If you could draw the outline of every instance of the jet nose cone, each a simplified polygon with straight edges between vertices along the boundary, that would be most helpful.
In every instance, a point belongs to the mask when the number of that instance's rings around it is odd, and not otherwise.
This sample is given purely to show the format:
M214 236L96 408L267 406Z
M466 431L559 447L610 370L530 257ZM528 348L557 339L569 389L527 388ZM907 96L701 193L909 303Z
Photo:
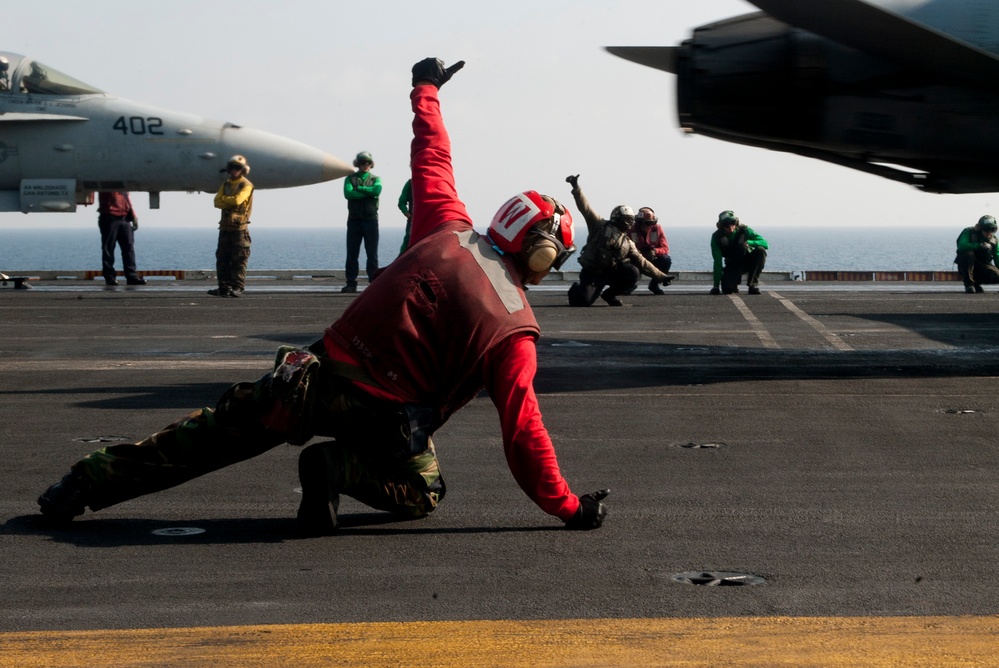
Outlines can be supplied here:
M249 178L257 189L284 188L315 184L343 177L354 172L350 166L338 158L318 149L296 141L254 129L228 125L223 131L224 154L220 158L224 160L230 155L239 154L245 156L251 168Z
M351 174L355 171L349 164L331 155L326 154L323 161L322 168L322 175L324 181L334 180Z

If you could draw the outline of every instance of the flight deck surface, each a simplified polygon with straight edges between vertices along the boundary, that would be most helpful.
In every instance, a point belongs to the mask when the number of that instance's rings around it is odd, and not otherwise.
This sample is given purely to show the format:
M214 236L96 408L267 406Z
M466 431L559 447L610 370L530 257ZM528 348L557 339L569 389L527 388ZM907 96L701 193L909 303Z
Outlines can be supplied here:
M35 498L76 460L104 443L138 440L217 398L230 384L266 373L278 344L311 344L354 296L274 283L234 300L209 297L201 287L105 289L91 285L0 291L2 395L0 517L4 602L0 609L0 665L94 665L126 665L145 656L151 665L396 665L393 652L434 657L427 665L522 665L602 665L719 665L822 664L858 653L856 665L992 665L999 642L999 501L996 420L999 389L999 294L965 295L956 284L879 286L774 284L759 295L708 296L705 290L676 284L661 298L640 287L621 307L568 308L562 286L548 285L527 293L542 329L536 390L566 478L577 494L610 487L606 525L595 532L566 532L520 491L506 467L495 408L482 396L458 413L434 436L448 493L439 510L425 520L399 521L344 498L338 535L304 540L295 533L298 448L288 445L178 487L83 516L63 530L39 525ZM248 647L276 652L257 664L247 657Z

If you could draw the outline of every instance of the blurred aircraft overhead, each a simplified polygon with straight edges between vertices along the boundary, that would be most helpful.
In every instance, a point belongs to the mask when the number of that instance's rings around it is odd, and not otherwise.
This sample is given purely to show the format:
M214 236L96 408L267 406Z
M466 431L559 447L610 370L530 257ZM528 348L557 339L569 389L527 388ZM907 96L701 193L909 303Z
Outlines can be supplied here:
M677 75L678 122L684 131L733 142L815 158L900 181L933 193L999 192L999 0L749 0L762 10L695 28L692 37L676 47L646 46L607 47L609 53Z

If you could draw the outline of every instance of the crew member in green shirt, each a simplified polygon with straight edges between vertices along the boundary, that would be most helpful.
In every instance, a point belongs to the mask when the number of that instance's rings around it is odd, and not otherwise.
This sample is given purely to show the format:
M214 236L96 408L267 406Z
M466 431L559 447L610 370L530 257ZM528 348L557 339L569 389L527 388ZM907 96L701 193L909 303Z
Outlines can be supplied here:
M410 178L404 185L398 200L398 207L407 220L406 225L404 238L400 248L400 254L405 251L409 244L411 228L412 208L413 204L412 187L412 182Z
M353 164L357 170L354 174L346 178L344 184L344 194L348 207L346 250L347 254L345 269L346 284L340 291L347 293L357 292L357 278L359 271L359 260L360 248L363 241L366 257L366 273L369 281L373 279L378 270L378 208L382 185L381 178L370 172L374 165L372 155L366 151L358 153Z
M967 293L971 294L984 292L981 283L992 284L999 283L999 251L996 238L997 222L994 216L986 215L981 217L975 226L966 228L962 231L957 239L957 254L955 259Z
M714 262L712 295L738 293L742 275L746 274L748 294L753 295L760 294L758 282L765 265L768 247L767 241L748 226L741 224L738 217L728 209L719 215L717 227L711 238L711 249Z

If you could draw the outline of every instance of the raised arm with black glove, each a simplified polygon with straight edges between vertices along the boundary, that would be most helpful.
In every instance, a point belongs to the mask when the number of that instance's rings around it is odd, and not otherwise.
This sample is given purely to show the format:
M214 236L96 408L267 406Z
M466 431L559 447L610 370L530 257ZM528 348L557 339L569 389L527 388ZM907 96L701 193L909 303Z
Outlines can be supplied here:
M465 65L465 61L459 61L449 67L445 67L444 62L437 58L427 58L413 65L412 72L412 85L416 86L419 82L424 81L429 82L439 89L446 82L459 70Z

